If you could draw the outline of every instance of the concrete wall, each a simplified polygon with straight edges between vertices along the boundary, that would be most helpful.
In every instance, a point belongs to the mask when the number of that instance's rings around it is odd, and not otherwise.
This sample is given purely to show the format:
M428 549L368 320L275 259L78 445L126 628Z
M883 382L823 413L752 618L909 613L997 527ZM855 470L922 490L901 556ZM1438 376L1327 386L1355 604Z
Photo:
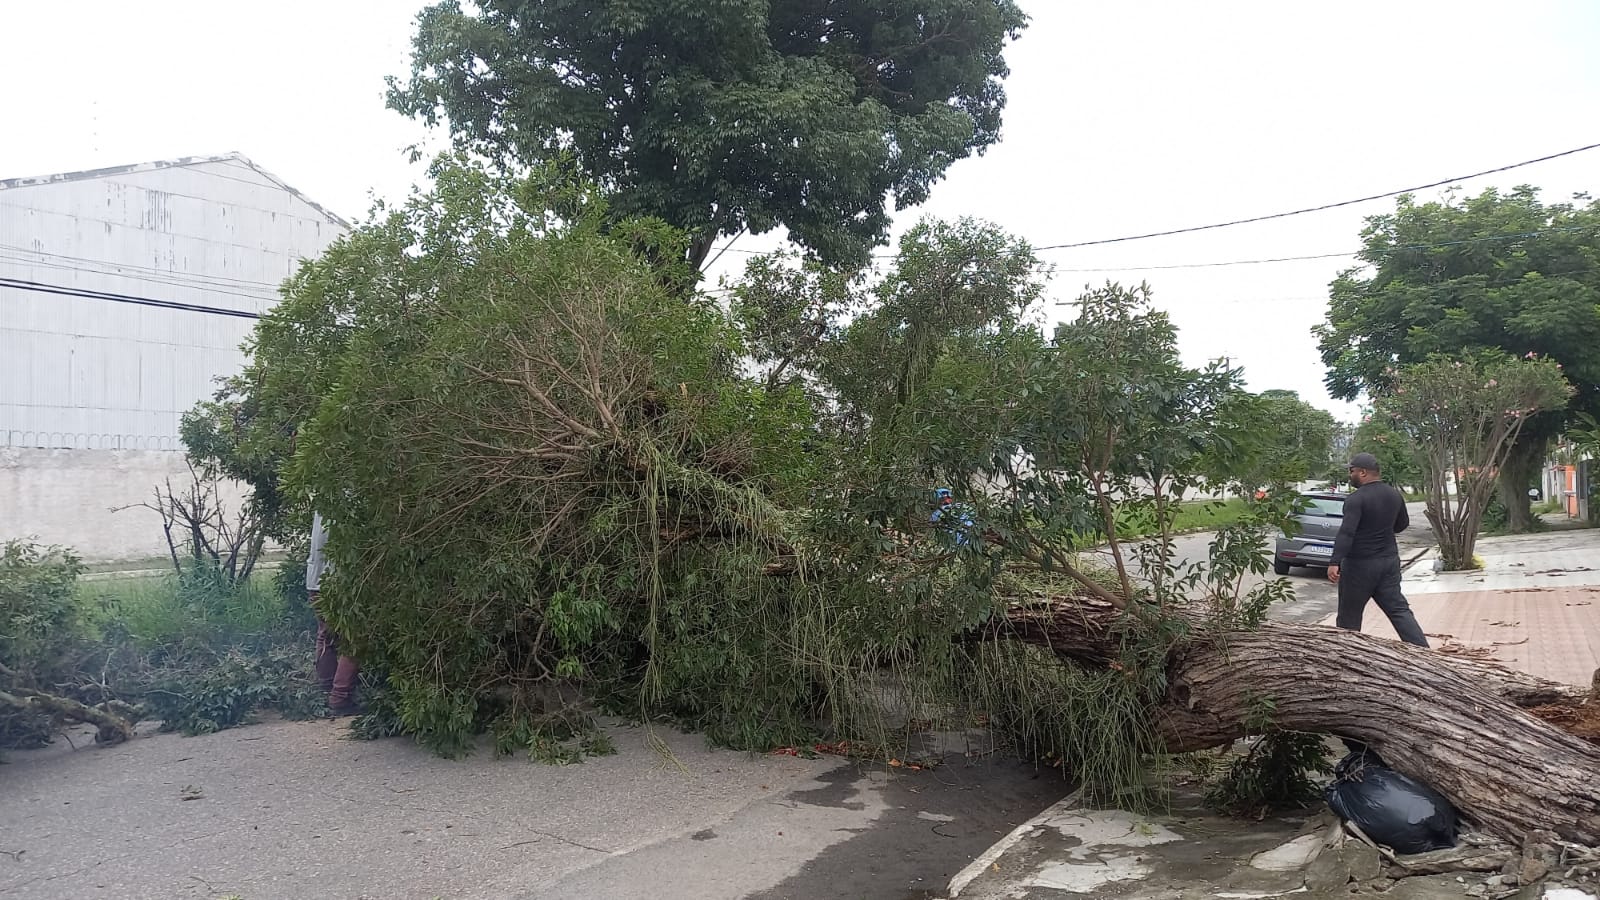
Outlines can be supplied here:
M190 477L183 453L167 451L45 449L0 447L0 541L31 537L44 543L71 546L84 559L93 562L166 557L168 552L159 514L147 509L129 509L113 513L110 509L152 500L156 486L171 477L175 490L183 491ZM237 509L246 492L241 484L227 485L222 502L229 511Z

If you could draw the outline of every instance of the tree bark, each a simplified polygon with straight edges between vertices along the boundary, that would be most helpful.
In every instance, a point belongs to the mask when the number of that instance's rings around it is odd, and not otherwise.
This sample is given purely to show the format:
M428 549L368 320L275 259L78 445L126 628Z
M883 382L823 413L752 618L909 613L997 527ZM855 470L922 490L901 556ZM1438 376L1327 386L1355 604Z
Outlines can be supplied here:
M1497 476L1499 498L1507 511L1507 530L1512 533L1526 533L1533 529L1531 500L1527 493L1548 448L1548 438L1525 431L1510 450Z
M14 688L10 690L0 690L0 705L21 711L41 712L67 719L97 726L98 730L96 741L103 744L123 742L133 735L134 708L122 704L114 711L88 706L72 699L25 689Z
M1270 718L1278 728L1348 737L1368 744L1396 768L1435 786L1470 820L1513 841L1532 830L1549 829L1571 842L1600 847L1600 748L1525 713L1519 707L1573 701L1581 692L1480 662L1465 660L1375 637L1319 626L1269 623L1254 631L1228 632L1216 640L1197 639L1177 648L1168 658L1168 690L1156 713L1158 733L1169 753L1226 745L1248 734L1244 722L1259 719L1264 704L1271 703ZM1018 609L1008 618L1012 637L1048 647L1064 659L1091 666L1109 665L1119 650L1118 612L1102 604L1074 601Z

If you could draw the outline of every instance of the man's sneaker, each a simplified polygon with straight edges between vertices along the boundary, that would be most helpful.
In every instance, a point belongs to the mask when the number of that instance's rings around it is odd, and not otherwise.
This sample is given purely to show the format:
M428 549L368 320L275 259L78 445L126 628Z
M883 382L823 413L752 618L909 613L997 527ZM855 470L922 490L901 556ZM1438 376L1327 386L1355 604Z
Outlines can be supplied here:
M336 718L365 715L368 711L364 705L356 701L350 701L345 703L335 704L330 704L329 709L332 716Z

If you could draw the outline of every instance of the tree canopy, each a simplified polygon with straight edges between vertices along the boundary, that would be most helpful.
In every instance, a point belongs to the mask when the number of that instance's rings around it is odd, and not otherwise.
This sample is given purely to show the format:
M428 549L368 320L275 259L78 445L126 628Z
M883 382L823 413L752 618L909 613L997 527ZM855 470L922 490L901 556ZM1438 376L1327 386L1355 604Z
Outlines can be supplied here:
M1543 412L1564 408L1572 391L1558 365L1549 360L1520 358L1488 351L1456 358L1440 355L1397 371L1395 387L1380 400L1380 408L1419 450L1428 497L1427 515L1438 539L1444 564L1451 570L1470 568L1476 537L1496 479L1526 423Z
M1351 453L1364 452L1374 455L1379 463L1381 473L1385 481L1402 490L1420 489L1425 484L1417 448L1411 436L1405 429L1399 427L1390 415L1372 410L1356 428L1350 444Z
M1229 483L1249 492L1273 484L1294 485L1304 481L1326 477L1334 465L1333 454L1338 424L1331 414L1302 400L1295 391L1269 389L1258 394L1238 393L1226 403L1211 450L1206 457L1204 470L1213 482Z
M569 157L584 176L612 194L615 217L658 217L690 233L688 260L698 268L716 236L785 227L792 238L830 264L862 265L870 248L884 240L890 223L889 195L898 209L921 203L951 163L998 141L1004 102L1005 46L1028 22L1014 0L724 0L710 4L701 0L485 0L469 12L456 0L430 6L419 16L410 78L390 81L389 106L433 125L444 121L461 146L499 160L527 164Z
M1331 285L1328 318L1317 330L1330 394L1352 400L1364 392L1378 398L1393 388L1399 367L1425 361L1430 355L1492 350L1521 357L1531 353L1558 362L1575 390L1573 409L1600 411L1600 206L1593 202L1544 204L1531 186L1504 193L1491 188L1475 196L1422 203L1402 195L1394 212L1368 218L1360 259L1371 268L1345 271ZM1528 524L1528 483L1550 439L1561 432L1564 417L1556 411L1527 423L1503 471L1501 495L1517 528Z

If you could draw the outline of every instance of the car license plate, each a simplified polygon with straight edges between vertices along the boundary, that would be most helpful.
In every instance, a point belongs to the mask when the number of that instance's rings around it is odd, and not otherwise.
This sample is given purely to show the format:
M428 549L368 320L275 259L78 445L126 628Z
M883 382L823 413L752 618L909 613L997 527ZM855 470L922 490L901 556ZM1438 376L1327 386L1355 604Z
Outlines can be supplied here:
M1306 545L1301 549L1302 554L1308 556L1331 557L1332 547L1325 545Z

